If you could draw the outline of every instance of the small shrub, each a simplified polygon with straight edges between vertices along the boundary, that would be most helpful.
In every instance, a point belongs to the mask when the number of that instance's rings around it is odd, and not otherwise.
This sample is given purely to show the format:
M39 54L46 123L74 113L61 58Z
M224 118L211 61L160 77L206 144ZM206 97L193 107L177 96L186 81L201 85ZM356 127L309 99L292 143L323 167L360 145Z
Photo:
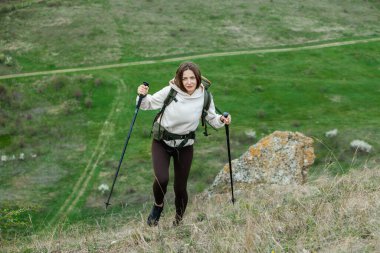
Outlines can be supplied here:
M1 98L7 94L7 90L4 86L0 85L0 98Z
M103 82L101 78L96 78L94 81L95 88L96 87L100 87L98 86L102 85Z
M36 90L38 94L41 94L46 90L42 87L38 87Z
M132 187L126 190L127 195L128 194L136 193L138 191L134 188Z
M65 76L53 76L50 81L55 90L57 90L57 91L61 89L69 83L69 78Z
M78 88L78 89L75 90L73 95L75 99L76 98L78 101L81 97L82 99L83 94L82 90Z
M266 112L263 110L258 110L256 113L257 118L262 119L266 117Z
M1 113L0 115L0 125L1 127L5 127L6 125L7 120L6 119Z
M21 137L18 142L19 149L20 148L25 148L26 147L26 143L24 138L22 137Z
M301 126L301 122L299 121L293 121L292 123L292 127L299 128Z
M118 166L118 161L112 160L106 160L105 162L104 160L104 164L103 162L104 167L111 169L116 169Z
M0 85L0 101L9 102L8 93L8 92L5 86Z
M87 108L91 108L93 105L93 100L89 97L87 97L84 102L84 103Z

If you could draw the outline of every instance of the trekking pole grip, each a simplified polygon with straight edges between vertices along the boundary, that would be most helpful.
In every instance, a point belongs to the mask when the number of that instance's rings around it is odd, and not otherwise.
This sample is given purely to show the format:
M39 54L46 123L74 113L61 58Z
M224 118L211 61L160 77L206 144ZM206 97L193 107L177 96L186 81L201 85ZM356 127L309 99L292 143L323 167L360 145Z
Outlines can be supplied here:
M143 84L144 86L149 87L149 83L144 81ZM147 96L145 95L143 95L141 94L138 96L143 97Z
M142 100L146 95L144 95L140 94L139 97L138 104L137 102L136 108L139 108L141 104ZM149 87L149 83L144 81L143 84L144 86Z
M226 119L228 118L229 114L228 112L224 112L223 115ZM225 126L228 127L227 123Z

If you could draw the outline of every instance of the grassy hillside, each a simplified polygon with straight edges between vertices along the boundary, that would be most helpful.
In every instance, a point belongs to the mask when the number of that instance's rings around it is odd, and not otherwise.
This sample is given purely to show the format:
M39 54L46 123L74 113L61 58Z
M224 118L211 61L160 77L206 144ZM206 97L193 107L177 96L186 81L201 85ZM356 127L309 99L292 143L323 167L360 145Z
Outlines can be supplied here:
M143 204L152 202L151 195L150 128L154 112L140 111L112 200L113 206L106 214L103 208L107 193L101 194L97 189L101 183L111 184L134 109L135 86L143 80L150 81L152 92L162 88L173 75L167 69L176 69L177 63L162 64L130 67L120 70L99 71L93 74L86 74L23 79L5 80L1 84L7 95L2 106L3 124L1 140L4 145L1 152L10 157L15 154L16 159L1 163L2 174L0 187L2 202L15 208L28 206L31 210L31 221L27 220L27 227L34 230L55 224L62 218L69 223L84 219L92 223L95 219L105 220L104 225L116 217L122 219L137 217L139 211L148 212ZM261 137L275 130L299 131L315 138L317 159L311 171L313 176L324 172L343 173L353 168L378 164L379 133L378 94L380 77L376 69L379 63L379 42L309 51L201 59L197 61L209 78L214 81L212 89L217 105L233 114L234 124L231 128L232 150L233 157L238 157ZM192 194L201 191L211 183L214 177L227 160L222 154L226 154L224 130L216 132L206 139L199 130L195 158L191 174L189 189ZM350 148L350 142L355 139L365 140L373 146L372 153L358 152ZM325 132L335 128L339 130L338 135L331 139L325 137ZM257 130L257 139L246 137L245 131ZM22 152L26 155L24 160L17 159ZM92 101L91 106L86 106L86 99ZM168 199L172 200L172 194L169 190Z
M144 216L117 228L103 228L98 224L88 225L78 224L69 230L56 230L54 234L43 233L26 242L24 238L5 248L5 252L143 252L311 252L378 252L380 248L379 230L380 226L380 189L378 183L380 179L379 167L354 171L340 177L329 177L325 176L301 186L259 186L248 192L240 191L237 195L238 202L232 207L229 195L218 195L211 198L199 196L193 200L189 207L184 224L178 227L172 227L173 207L165 210L159 228L150 228L146 226Z
M111 202L111 207L106 213L104 205L108 192L102 193L97 189L103 183L111 185L134 111L137 84L148 80L153 93L168 84L181 60L171 62L150 64L103 70L0 80L0 243L11 243L16 237L49 233L53 231L68 232L76 226L86 228L96 223L100 229L119 228L130 220L145 219L153 200L151 194L152 173L150 157L150 130L154 112L140 111ZM264 1L204 2L192 1L180 4L165 2L141 1L137 4L129 1L39 1L1 1L0 8L0 75L12 73L98 65L203 53L276 47L285 48L308 42L317 44L327 40L343 41L378 36L379 1L305 1L301 4L289 1ZM317 49L204 58L195 60L200 66L203 74L213 81L212 90L216 103L222 110L229 111L234 119L231 128L232 157L236 158L262 137L276 130L300 131L315 139L316 163L311 169L311 177L315 179L322 175L341 175L353 169L366 167L378 168L380 141L379 87L380 43L374 42ZM198 131L194 161L189 182L189 190L191 198L204 190L227 161L224 129L205 137ZM356 139L367 141L373 148L371 153L361 152L350 147L350 142ZM338 128L338 135L327 139L325 132ZM171 204L174 195L169 190L167 200ZM245 134L250 131L256 131L256 138Z
M0 54L10 57L5 66L0 66L0 74L93 65L101 65L111 63L183 55L188 55L219 51L243 50L255 48L279 46L325 40L348 39L365 36L378 36L380 32L379 24L380 3L374 0L368 1L356 0L352 1L326 0L316 2L311 0L303 1L246 1L241 0L229 1L201 1L197 0L181 2L172 0L158 1L147 0L137 1L114 0L108 1L101 0L91 1L80 0L76 1L60 0L33 0L25 1L13 0L0 2Z

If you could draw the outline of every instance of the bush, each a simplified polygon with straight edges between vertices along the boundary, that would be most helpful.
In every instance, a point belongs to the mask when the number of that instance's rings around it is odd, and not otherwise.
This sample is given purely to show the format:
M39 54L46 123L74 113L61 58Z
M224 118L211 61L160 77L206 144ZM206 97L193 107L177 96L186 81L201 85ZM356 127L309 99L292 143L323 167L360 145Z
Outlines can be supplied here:
M81 97L82 99L83 94L82 90L79 88L75 90L73 95L75 99L76 98L78 101Z
M96 87L100 87L98 86L102 85L103 82L101 78L96 78L94 81L95 88Z
M84 103L87 108L91 108L93 105L93 100L89 97L86 98Z
M0 85L0 99L1 101L5 101L6 100L8 91L7 90L5 86Z
M6 112L1 109L0 110L0 126L5 127L7 122L7 117L8 119Z
M68 77L64 76L53 76L50 81L55 90L59 90L61 89L68 84L70 80L69 79Z
M262 119L266 117L266 112L263 110L261 109L256 112L256 117L260 119Z
M18 138L18 147L21 149L25 148L26 146L25 138L22 136Z

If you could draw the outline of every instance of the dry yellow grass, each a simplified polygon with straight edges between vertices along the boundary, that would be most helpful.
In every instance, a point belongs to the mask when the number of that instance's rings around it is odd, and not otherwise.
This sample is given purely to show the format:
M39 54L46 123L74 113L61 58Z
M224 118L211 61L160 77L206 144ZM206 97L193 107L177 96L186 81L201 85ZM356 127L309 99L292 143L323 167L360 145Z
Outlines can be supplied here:
M23 251L36 252L226 252L380 252L380 168L357 170L335 178L323 176L302 186L296 185L283 186L275 185L260 185L248 191L236 191L238 202L233 206L230 202L230 195L198 196L190 204L183 224L177 228L172 226L174 210L169 207L165 212L158 227L151 228L145 225L146 214L141 215L141 219L130 222L126 225L112 230L103 231L92 228L86 233L84 227L73 227L68 230L45 234L33 237L28 244L19 240L13 245L6 246L5 250L11 252Z

